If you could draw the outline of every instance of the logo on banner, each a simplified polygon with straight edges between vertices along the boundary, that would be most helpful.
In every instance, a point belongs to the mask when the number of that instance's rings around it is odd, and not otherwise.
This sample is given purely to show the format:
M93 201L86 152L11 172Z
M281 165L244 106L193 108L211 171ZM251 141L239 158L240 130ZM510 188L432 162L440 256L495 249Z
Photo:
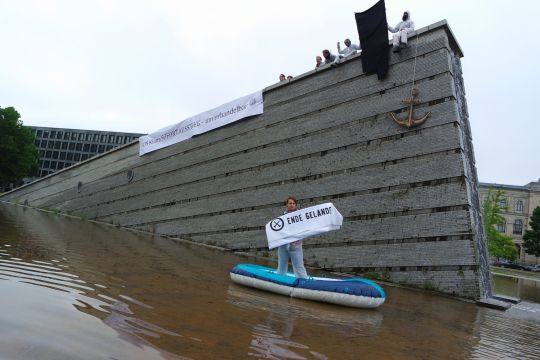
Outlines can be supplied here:
M270 228L275 231L279 231L283 229L284 225L284 221L280 218L277 218L273 220L272 221L270 224Z
M252 97L249 102L250 105L252 106L256 104L257 102L257 100L253 97Z

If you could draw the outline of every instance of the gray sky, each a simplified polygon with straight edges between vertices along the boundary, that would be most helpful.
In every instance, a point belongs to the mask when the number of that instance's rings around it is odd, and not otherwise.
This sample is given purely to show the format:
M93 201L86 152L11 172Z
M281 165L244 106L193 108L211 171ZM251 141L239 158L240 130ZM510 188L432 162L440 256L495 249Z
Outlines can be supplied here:
M277 82L279 73L297 75L313 69L315 56L324 48L335 49L336 43L348 37L358 42L354 13L368 9L377 0L353 1L197 1L193 2L167 1L106 0L98 1L63 0L59 1L0 1L0 36L2 48L0 59L0 107L15 106L26 125L106 130L148 133ZM417 29L446 18L466 55L462 60L479 181L523 185L540 177L540 162L538 153L539 121L533 119L534 104L538 100L540 45L533 40L539 32L540 1L408 1L386 0L388 22L394 27L405 8L409 9Z

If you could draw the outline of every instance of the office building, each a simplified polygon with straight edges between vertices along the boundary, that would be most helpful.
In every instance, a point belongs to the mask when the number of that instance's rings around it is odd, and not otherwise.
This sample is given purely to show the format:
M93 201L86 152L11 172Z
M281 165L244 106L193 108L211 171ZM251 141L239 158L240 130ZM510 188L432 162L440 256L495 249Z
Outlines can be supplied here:
M87 130L29 126L36 137L35 144L39 151L40 156L38 177L43 177L69 166L97 155L130 142L145 134Z

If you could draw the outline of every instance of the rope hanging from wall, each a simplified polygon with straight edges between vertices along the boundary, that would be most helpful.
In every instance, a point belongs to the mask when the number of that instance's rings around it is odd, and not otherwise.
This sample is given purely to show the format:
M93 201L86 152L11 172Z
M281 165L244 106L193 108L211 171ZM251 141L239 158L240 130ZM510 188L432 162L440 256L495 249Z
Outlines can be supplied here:
M415 85L416 65L417 61L418 41L418 33L416 34L415 49L414 62L413 69L412 82L409 99L401 101L403 103L409 105L408 113L406 118L400 119L396 113L392 112L387 114L398 124L405 127L409 128L418 126L424 123L431 115L431 111L427 112L423 117L419 118L414 118L414 111L413 107L421 102L417 97L418 95L418 91Z

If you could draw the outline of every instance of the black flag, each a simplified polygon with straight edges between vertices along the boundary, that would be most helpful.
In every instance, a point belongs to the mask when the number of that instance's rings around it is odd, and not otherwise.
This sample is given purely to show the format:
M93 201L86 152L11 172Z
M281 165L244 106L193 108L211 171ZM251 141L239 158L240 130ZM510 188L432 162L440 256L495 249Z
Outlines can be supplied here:
M389 55L388 32L388 27L386 17L385 0L379 0L376 4L366 11L359 13L355 13L355 17L361 45L362 51L361 59L364 72L377 72L379 81L386 77L388 70Z

